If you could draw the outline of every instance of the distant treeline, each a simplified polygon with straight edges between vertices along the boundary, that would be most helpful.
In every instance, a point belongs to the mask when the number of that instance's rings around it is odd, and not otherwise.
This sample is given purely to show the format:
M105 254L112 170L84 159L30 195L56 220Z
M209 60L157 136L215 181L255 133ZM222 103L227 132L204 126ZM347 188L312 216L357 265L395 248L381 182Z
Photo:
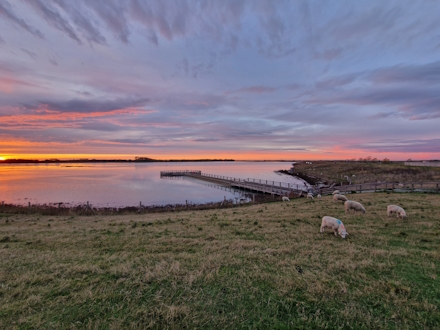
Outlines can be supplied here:
M0 163L16 164L17 163L87 163L91 162L95 163L120 162L126 163L129 162L136 162L140 163L151 162L199 162L230 161L234 161L234 159L198 159L192 160L188 159L172 160L158 160L150 158L144 157L137 157L133 160L113 159L108 160L88 159L61 160L57 159L36 160L22 159L12 159L0 160Z

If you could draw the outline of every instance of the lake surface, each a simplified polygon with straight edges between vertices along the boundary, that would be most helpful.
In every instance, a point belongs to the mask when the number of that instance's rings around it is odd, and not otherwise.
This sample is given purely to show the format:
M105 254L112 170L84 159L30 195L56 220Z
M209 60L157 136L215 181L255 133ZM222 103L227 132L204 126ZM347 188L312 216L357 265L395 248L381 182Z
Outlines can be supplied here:
M220 202L224 199L239 198L241 193L226 191L210 186L208 182L191 179L175 178L176 179L160 178L160 171L183 170L200 170L205 173L228 176L244 179L251 178L283 182L305 186L301 179L277 173L273 171L291 168L291 163L287 162L175 162L171 163L97 163L75 164L0 164L0 202L27 205L28 201L33 204L66 203L73 205L89 202L96 207L120 207L125 206L147 205L185 204L186 200L192 203Z

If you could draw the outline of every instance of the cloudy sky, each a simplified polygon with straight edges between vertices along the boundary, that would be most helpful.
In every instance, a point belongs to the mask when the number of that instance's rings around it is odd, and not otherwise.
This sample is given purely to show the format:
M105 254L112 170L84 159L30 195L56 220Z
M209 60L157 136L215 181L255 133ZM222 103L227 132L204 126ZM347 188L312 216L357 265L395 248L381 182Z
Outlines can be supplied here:
M440 159L440 1L364 1L340 0L330 1L224 0L206 1L160 0L0 0L0 157L32 158L93 156L98 158L146 156L158 158L311 159L344 159L370 156L382 159Z

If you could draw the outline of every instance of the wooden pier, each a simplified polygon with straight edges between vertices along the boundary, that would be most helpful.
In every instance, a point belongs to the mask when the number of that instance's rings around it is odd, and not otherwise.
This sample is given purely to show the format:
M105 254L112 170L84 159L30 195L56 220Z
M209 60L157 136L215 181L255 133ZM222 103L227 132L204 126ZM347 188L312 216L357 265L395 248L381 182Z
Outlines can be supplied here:
M225 186L239 188L264 193L282 196L286 196L293 192L296 193L307 192L307 186L274 181L249 178L245 179L226 176L222 176L204 173L200 171L193 171L190 170L186 171L160 171L160 177L169 177L184 176L215 183Z
M343 194L382 191L411 192L431 192L440 193L440 182L411 182L407 183L385 182L368 183L347 185L342 186L324 187L320 188L274 181L249 178L246 179L203 173L201 171L187 170L185 171L160 171L160 177L169 177L184 176L211 182L228 187L234 187L264 193L282 196L287 196L293 193L297 194L311 192L315 194L327 195L332 194L333 191L338 190Z

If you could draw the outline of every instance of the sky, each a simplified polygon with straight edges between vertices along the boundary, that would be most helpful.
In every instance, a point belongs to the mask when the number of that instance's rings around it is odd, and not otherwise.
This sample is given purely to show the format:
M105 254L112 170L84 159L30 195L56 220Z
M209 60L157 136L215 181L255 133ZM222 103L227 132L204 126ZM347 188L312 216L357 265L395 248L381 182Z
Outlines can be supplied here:
M229 158L238 159L349 159L369 156L394 160L419 159L440 159L440 1L330 0L326 1L228 0L205 1L163 0L0 0L0 158L121 158L148 157L162 159Z

